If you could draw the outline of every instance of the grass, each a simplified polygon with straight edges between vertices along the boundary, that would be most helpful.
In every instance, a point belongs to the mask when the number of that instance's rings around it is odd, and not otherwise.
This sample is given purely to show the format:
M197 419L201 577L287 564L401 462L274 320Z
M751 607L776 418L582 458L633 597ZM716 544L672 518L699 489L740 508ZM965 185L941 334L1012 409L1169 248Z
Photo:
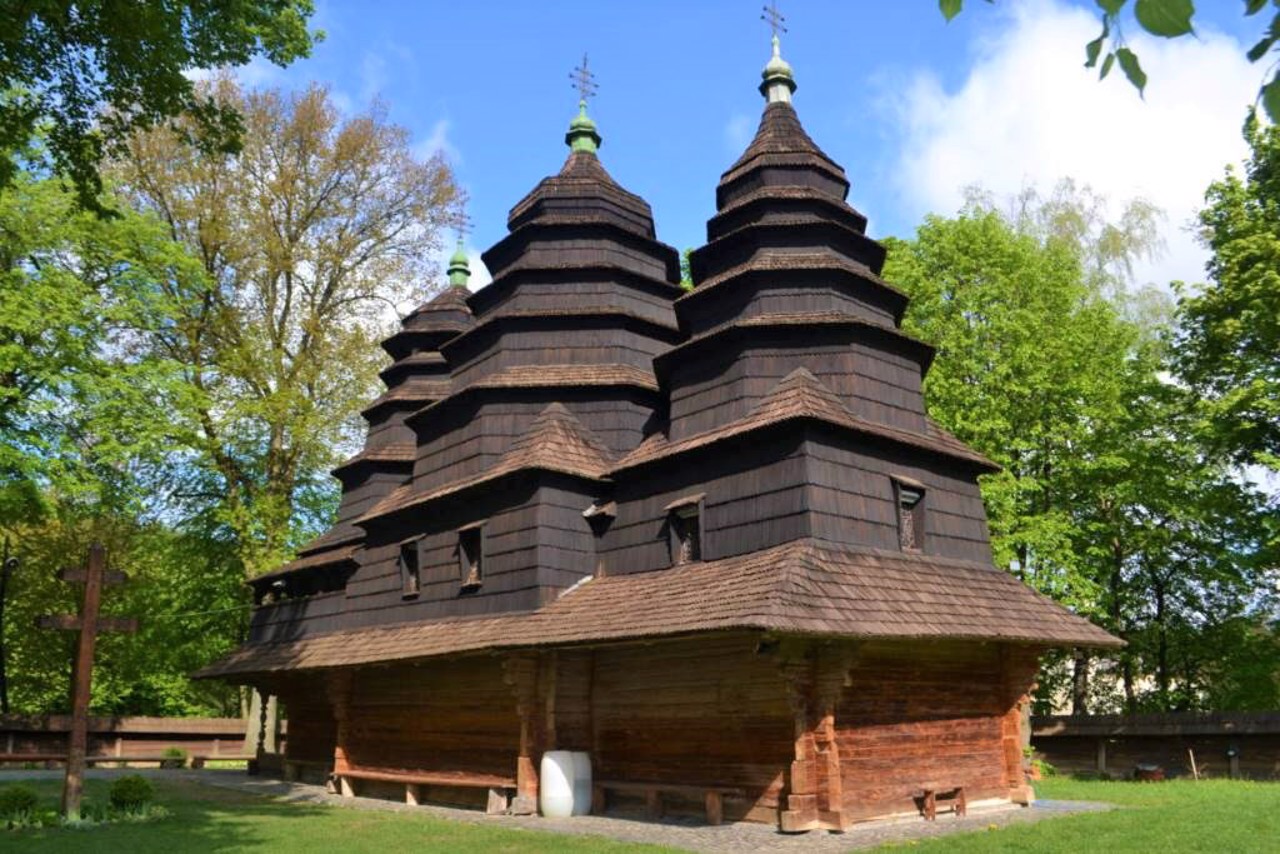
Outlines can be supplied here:
M255 795L182 781L154 778L158 802L174 814L153 823L108 825L80 830L50 829L15 832L0 831L0 850L8 854L110 854L168 854L254 851L315 853L326 851L382 853L400 851L429 852L596 852L622 854L670 850L591 837L530 832L520 829L450 821L419 814L338 808L280 802ZM25 781L50 805L57 803L61 785L59 780ZM106 803L109 780L91 779L86 782L86 803Z
M1102 801L1123 807L1115 810L1047 819L1033 824L1013 825L984 832L960 834L893 848L909 847L915 852L985 852L1032 852L1048 854L1059 852L1136 852L1164 854L1187 852L1280 852L1280 784L1222 780L1180 780L1157 783L1112 782L1049 778L1037 784L1037 796L1043 799Z
M258 851L314 853L318 851L375 852L410 850L422 852L657 852L669 849L617 842L597 837L557 835L494 825L454 822L420 814L336 808L279 802L255 795L178 780L155 779L159 802L174 814L154 823L113 825L81 830L39 830L0 834L0 849L8 854L125 852L129 854ZM1039 822L890 846L924 852L1045 852L1145 852L1280 852L1280 784L1224 781L1175 781L1154 784L1084 781L1056 777L1037 785L1041 799L1104 801L1122 807L1113 811L1049 818ZM29 783L50 806L57 802L60 781L47 779ZM90 779L85 801L105 804L109 780Z

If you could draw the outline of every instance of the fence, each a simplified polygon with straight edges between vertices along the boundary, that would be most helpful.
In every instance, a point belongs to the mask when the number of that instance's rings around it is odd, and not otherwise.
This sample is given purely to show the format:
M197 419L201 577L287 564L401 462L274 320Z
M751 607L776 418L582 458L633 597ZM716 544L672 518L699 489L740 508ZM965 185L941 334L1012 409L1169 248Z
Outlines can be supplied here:
M238 718L94 717L89 720L88 755L92 757L127 756L160 758L166 749L177 748L189 754L236 756L245 753L245 722ZM66 755L71 721L70 716L38 716L0 715L0 754L18 755L39 754L56 757Z
M1280 780L1280 712L1221 713L1171 713L1167 714L1035 717L1032 722L1032 744L1037 754L1064 773L1092 772L1127 778L1138 764L1161 766L1167 776L1192 776L1192 755L1200 776Z

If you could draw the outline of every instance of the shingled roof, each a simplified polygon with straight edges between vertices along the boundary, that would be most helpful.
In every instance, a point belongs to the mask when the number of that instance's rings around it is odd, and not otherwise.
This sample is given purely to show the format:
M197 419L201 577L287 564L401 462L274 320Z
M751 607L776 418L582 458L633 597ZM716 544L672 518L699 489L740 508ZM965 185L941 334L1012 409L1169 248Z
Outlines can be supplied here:
M609 455L605 446L561 403L552 403L543 410L525 433L516 440L496 464L478 476L465 478L425 492L415 492L412 482L397 488L356 521L360 523L443 497L520 471L541 470L594 479L602 478L609 467Z
M802 367L792 371L761 399L747 416L730 423L672 442L657 434L648 438L613 467L611 474L697 449L794 419L811 419L925 449L956 459L963 459L989 471L999 471L999 466L986 457L969 448L949 433L931 424L927 434L920 434L863 419L850 412L835 394L807 369Z
M815 168L827 173L847 189L848 183L843 169L821 150L805 131L793 106L784 102L774 102L766 104L755 137L735 163L721 176L720 187L733 182L752 170L764 166L803 167Z
M424 658L493 649L596 643L617 640L739 629L864 638L984 640L1070 646L1119 647L1123 642L1001 571L978 564L935 557L841 547L812 540L799 540L760 552L655 571L594 579L575 587L541 610L493 617L464 618L340 632L292 642L245 646L196 674L203 679L285 670L330 668Z
M531 223L558 224L607 221L647 238L655 237L651 208L641 197L624 189L609 174L595 153L575 150L570 153L558 174L545 178L509 212L508 226L512 231ZM598 209L584 218L583 210Z

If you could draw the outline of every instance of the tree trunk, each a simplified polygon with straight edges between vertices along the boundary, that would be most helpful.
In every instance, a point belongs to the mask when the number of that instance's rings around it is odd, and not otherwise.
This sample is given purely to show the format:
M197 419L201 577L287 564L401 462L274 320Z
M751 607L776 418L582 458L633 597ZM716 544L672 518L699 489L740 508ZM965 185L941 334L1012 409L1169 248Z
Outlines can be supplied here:
M1166 605L1163 584L1156 583L1153 590L1155 599L1155 618L1157 626L1157 687L1162 711L1170 711L1169 693L1170 681L1168 654L1168 640L1166 622Z
M1088 705L1089 669L1090 659L1088 653L1083 649L1078 647L1073 650L1072 708L1072 715L1089 715Z

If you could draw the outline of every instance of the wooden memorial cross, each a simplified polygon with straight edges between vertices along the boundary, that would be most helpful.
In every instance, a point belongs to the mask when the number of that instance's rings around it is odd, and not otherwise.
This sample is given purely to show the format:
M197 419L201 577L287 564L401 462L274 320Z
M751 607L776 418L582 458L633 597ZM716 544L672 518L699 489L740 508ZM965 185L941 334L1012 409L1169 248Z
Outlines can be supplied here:
M62 801L62 807L65 818L72 821L79 820L87 746L88 712L91 693L91 680L94 650L97 634L104 631L135 632L137 627L136 618L102 617L99 614L103 585L119 585L127 580L124 573L106 570L106 550L101 544L95 543L90 548L85 568L63 568L58 575L63 582L84 584L83 601L79 615L48 615L37 618L38 627L44 629L78 631L79 636L72 680L72 720Z

